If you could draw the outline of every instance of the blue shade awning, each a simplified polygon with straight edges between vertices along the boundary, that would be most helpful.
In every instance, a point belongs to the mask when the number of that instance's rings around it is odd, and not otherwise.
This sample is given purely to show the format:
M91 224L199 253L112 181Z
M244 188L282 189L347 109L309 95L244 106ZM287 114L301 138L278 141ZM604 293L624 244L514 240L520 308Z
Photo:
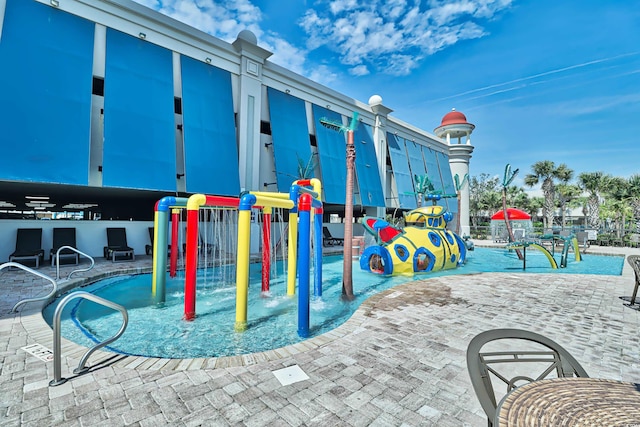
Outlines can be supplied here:
M443 190L444 194L449 195L456 195L457 193L453 179L450 166L449 160L449 156L441 152L437 152L436 155L438 162L439 169L442 180ZM446 199L449 210L453 213L457 213L458 209L457 201L457 197L456 197Z
M409 166L408 158L406 152L404 141L396 135L391 133L387 133L387 140L392 166L392 170L396 183L398 194L400 208L413 209L417 208L417 201L414 188L413 178Z
M340 114L319 106L313 104L312 108L313 112L320 166L321 170L324 199L325 203L341 204L345 204L346 194L346 141L344 133L324 127L319 121L323 118L334 122L338 122L342 123L342 117Z
M181 60L183 128L184 138L186 192L199 193L216 195L237 196L240 192L238 157L230 73L221 69L185 56ZM217 170L212 175L212 166Z
M103 181L104 187L121 187L168 191L176 191L176 156L172 54L169 50L112 29L107 28L106 41L106 61L104 95L104 126Z
M87 185L89 177L90 126L94 23L35 1L7 0L5 7L0 46L0 104L2 108L0 119L3 147L13 147L11 154L5 152L0 158L0 179L45 182L66 184Z
M425 160L427 168L427 174L434 186L435 190L441 192L442 195L446 194L442 181L442 178L438 164L437 157L437 152L431 148L427 147L423 147L423 153ZM437 204L444 207L448 207L447 199L442 199L437 202Z
M269 105L271 128L275 161L277 187L279 192L288 192L293 181L303 177L300 169L304 169L309 164L313 165L315 160L311 158L312 154L306 115L305 104L303 100L268 87L267 92ZM310 171L305 178L314 178L312 166Z
M356 170L362 205L367 206L384 207L385 203L378 167L378 163L373 140L373 135L371 126L359 122L359 126L354 133L354 144L356 148Z
M423 158L422 151L422 146L414 142L405 139L406 148L408 155L410 168L412 176L415 180L415 176L422 176L426 174L426 171Z

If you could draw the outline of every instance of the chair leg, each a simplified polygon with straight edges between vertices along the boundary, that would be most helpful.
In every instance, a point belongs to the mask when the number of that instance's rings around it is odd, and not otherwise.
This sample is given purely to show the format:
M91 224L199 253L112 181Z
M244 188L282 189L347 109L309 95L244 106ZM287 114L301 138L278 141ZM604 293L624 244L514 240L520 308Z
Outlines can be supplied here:
M640 285L640 280L637 279L636 282L633 293L630 300L630 305L635 305L636 301L636 297L638 292L638 289Z

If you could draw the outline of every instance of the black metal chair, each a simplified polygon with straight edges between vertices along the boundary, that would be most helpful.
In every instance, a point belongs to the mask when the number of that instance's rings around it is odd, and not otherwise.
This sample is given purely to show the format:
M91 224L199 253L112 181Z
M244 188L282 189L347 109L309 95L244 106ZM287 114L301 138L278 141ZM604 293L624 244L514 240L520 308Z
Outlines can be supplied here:
M9 256L9 262L16 262L33 260L37 269L44 258L44 251L42 248L42 228L34 228L30 229L22 228L17 229L17 230L15 251Z
M76 248L76 228L53 228L53 246L50 251L51 267L55 266L56 256L59 249L64 246L68 246ZM79 262L79 254L67 248L60 250L59 256L60 260L65 259L74 259L76 266Z
M127 245L126 228L106 228L107 236L107 246L104 247L104 257L108 259L111 258L112 262L129 260L128 261L135 260L134 250Z
M153 251L154 237L154 228L152 227L148 227L148 231L150 240L150 244L145 245L145 251L146 255L152 255Z
M629 300L629 304L624 304L627 306L635 309L640 310L640 302L636 302L636 298L640 287L640 255L630 255L626 257L627 261L633 269L635 274L635 283L631 298ZM626 297L623 298L626 299Z
M496 394L492 379L498 380L506 385L505 394L522 384L547 378L562 377L588 377L587 373L575 358L566 350L551 339L533 332L517 329L495 329L480 333L472 339L467 348L467 365L472 384L479 401L488 419L488 426L492 427L495 416L498 400L497 396L503 393ZM496 341L504 341L499 344L491 346L497 351L483 351L483 346ZM526 365L526 371L522 372L522 365Z

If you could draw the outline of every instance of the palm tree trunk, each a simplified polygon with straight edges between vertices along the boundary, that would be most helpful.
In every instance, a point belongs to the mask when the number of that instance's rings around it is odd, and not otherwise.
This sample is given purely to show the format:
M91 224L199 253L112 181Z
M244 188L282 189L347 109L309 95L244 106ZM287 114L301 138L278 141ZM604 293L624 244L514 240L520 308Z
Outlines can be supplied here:
M343 280L342 295L343 299L350 300L354 300L352 277L352 250L353 228L353 197L354 175L354 166L356 154L354 142L354 133L352 129L347 132L346 161L347 174L346 183L345 218L344 231L343 261Z
M588 202L589 208L589 226L599 231L600 226L599 209L599 201L597 196L590 197Z

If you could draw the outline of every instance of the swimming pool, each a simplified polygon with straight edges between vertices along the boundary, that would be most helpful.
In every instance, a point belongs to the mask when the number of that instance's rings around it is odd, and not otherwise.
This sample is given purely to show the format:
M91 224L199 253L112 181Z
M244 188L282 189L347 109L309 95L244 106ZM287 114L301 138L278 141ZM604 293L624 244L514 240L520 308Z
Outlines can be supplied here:
M83 289L127 307L130 322L123 336L107 348L113 352L132 355L167 358L192 358L237 355L264 351L289 345L302 341L297 332L297 298L286 297L286 277L271 283L270 297L262 297L260 291L260 270L257 264L251 266L247 331L240 333L234 332L235 314L235 283L229 283L226 275L209 272L198 277L197 316L192 322L183 321L184 279L179 277L167 280L167 299L163 306L154 305L151 295L151 274L108 278L88 286ZM342 258L338 256L324 257L323 262L323 298L312 300L310 311L310 338L330 331L346 321L362 302L374 294L408 281L455 274L469 274L485 272L522 272L522 263L514 253L501 249L476 248L468 257L467 263L458 269L412 276L384 277L361 271L354 262L353 280L356 299L347 303L340 299L342 279ZM62 318L62 335L69 340L88 347L115 334L122 323L120 314L86 300L75 300L65 308ZM600 274L621 275L624 257L586 255L580 263L571 258L567 268L552 270L547 259L539 251L527 251L527 273ZM50 325L55 307L55 301L42 312Z

